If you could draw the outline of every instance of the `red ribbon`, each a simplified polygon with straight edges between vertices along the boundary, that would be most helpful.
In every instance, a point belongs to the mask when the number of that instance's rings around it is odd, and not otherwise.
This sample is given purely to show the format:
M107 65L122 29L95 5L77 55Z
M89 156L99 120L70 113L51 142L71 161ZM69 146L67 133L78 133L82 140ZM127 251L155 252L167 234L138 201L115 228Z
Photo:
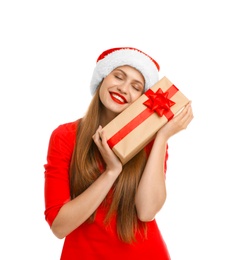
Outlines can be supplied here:
M150 89L148 90L144 93L149 99L143 103L146 107L146 109L144 110L129 122L115 134L107 141L111 149L127 135L134 129L144 121L155 112L160 116L165 116L169 121L174 115L170 109L171 106L175 104L175 102L171 101L170 98L178 91L179 91L177 87L173 85L165 92L164 92L160 89L159 89L155 92L154 92Z
M178 89L173 85L165 92L164 93L160 87L156 92L154 92L150 89L144 94L149 98L143 104L145 105L153 111L157 113L161 118L163 115L167 117L168 121L169 120L174 116L170 109L170 107L174 105L175 103L169 98L173 92L177 92Z

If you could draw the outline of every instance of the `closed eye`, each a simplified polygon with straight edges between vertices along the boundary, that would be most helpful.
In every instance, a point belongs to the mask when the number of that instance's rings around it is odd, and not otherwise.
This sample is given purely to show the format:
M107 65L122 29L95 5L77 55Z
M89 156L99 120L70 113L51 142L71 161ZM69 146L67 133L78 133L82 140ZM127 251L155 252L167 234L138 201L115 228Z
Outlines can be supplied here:
M115 79L116 78L120 80L124 80L123 79L121 76L115 75Z
M142 91L143 89L141 85L136 84L131 86L136 90L137 91L143 92Z

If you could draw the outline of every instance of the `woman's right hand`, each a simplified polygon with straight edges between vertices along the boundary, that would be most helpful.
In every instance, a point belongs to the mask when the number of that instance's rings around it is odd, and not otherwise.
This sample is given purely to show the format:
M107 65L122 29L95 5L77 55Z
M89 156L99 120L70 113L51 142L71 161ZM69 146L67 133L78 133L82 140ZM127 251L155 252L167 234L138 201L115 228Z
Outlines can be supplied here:
M94 135L92 136L93 140L97 146L106 164L106 170L113 171L119 174L121 173L123 167L121 162L109 146L107 142L107 139L103 130L102 131L102 126L99 126Z

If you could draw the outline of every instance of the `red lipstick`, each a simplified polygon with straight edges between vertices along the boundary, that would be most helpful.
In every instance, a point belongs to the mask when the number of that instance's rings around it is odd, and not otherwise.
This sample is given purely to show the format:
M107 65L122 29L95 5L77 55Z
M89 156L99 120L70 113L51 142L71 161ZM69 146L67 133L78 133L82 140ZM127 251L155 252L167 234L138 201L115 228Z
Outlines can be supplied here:
M114 101L119 104L123 104L127 103L127 101L124 96L123 96L118 93L114 92L110 92L110 95L113 100Z

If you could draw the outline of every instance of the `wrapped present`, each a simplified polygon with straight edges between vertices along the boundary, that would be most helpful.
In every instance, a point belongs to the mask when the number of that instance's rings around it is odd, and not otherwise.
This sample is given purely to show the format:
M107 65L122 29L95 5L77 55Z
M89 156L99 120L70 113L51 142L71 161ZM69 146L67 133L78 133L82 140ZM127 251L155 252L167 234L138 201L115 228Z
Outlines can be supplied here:
M127 108L104 127L103 129L106 135L109 146L119 158L124 165L150 142L155 136L156 132L176 114L181 111L184 106L190 101L167 77L164 77L160 80L148 90Z

